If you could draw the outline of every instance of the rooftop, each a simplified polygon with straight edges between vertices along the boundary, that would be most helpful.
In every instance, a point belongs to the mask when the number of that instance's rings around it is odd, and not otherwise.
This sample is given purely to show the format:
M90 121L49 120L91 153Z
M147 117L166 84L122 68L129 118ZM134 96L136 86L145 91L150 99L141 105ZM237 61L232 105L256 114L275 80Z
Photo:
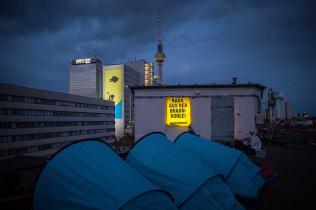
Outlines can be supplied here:
M71 94L52 91L41 89L27 87L10 84L0 83L0 92L1 94L5 94L19 96L25 96L34 98L51 99L64 101L71 102L76 102L80 101L81 103L92 104L98 104L103 105L106 103L111 103L113 102L106 101L106 102L100 98L96 98L83 96L75 95Z
M246 209L305 209L315 207L315 199L316 183L315 179L316 173L316 167L313 167L313 161L316 157L316 146L312 144L307 144L300 140L296 139L281 139L286 144L264 143L264 146L267 152L267 157L263 159L249 156L255 163L268 163L272 164L274 169L278 175L275 179L269 182L262 190L258 199L254 200L240 200ZM6 209L31 209L32 205L32 188L40 170L47 160L29 157L18 157L16 158L0 161L0 172L2 195L0 202L0 206ZM316 131L314 128L312 131L304 132L310 138L316 138Z
M188 88L256 88L262 90L264 90L266 87L256 83L252 83L236 84L222 84L211 83L207 84L188 84L180 85L182 84L173 85L169 85L151 86L136 86L130 88L132 89L169 89Z
M91 64L95 63L102 64L102 62L99 58L95 58L95 57L93 58L81 58L73 59L71 62L72 65L80 65L87 64Z

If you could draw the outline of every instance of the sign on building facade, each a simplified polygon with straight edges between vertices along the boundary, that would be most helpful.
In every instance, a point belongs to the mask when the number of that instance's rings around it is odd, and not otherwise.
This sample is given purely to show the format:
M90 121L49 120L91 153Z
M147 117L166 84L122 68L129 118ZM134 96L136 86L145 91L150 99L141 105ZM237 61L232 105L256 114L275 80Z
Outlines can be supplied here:
M191 124L191 101L190 97L167 97L166 100L166 108L165 106L166 112L166 125L171 126L190 126Z

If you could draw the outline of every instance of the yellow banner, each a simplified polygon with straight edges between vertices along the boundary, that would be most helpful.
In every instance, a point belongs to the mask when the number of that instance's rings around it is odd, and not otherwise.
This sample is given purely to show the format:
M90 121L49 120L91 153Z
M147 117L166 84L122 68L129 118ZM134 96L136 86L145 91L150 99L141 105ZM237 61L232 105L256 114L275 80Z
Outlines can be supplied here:
M191 124L191 108L190 97L167 97L166 100L166 125L171 126L190 126Z
M103 92L103 99L106 100L114 101L115 103L115 119L121 119L123 116L123 105L122 101L123 95L123 70L121 69L107 69L104 71L103 78L104 89Z

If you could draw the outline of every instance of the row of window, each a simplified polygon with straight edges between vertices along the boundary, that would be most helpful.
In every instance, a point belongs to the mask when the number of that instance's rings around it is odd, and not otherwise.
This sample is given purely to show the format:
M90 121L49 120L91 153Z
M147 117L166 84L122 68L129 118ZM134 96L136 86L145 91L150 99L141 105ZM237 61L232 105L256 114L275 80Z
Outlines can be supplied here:
M71 131L63 132L43 133L30 134L18 135L4 136L0 136L0 143L4 143L15 142L33 140L42 139L55 138L66 137L82 135L89 135L101 133L106 133L113 132L116 130L113 128L110 128L106 129L99 129L87 130Z
M29 146L30 147L15 148L7 150L0 150L0 157L7 157L21 154L28 153L36 152L45 150L54 149L58 149L63 147L67 145L72 142L63 142L61 143L57 143L41 145ZM102 139L107 140L115 139L114 138L114 136L108 136L106 137L102 137Z
M27 147L17 148L15 148L7 150L0 150L0 157L6 157L21 154L25 153L29 153L46 150L51 149L57 149L62 147L70 143L55 143L53 144L39 145Z
M86 126L105 125L114 125L114 121L65 121L52 121L48 122L0 122L0 129L6 129L25 128L35 128L54 127L59 127L78 126Z
M72 102L63 101L48 99L36 98L32 97L18 96L2 94L0 94L0 101L4 101L19 102L23 103L40 104L51 105L62 106L75 107L82 108L99 109L110 110L114 110L114 107L112 106L99 105L82 103Z
M102 113L96 113L78 112L58 111L37 110L25 109L12 109L0 108L0 115L9 115L28 116L58 116L77 117L114 117L114 114Z

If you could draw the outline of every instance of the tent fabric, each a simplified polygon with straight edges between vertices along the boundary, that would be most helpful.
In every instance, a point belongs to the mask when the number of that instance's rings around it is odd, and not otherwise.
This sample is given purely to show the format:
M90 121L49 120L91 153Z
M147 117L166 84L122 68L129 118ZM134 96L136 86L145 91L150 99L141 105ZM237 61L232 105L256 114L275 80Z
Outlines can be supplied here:
M237 195L245 197L254 198L258 197L258 192L260 188L264 185L265 181L263 177L262 177L260 173L260 168L258 171L258 167L251 162L251 161L246 155L242 154L235 164L235 166L229 176L226 178L225 183L230 187L231 191Z
M153 192L143 194L143 195L137 197L133 200L129 202L126 206L120 209L122 210L178 210L177 206L173 203L172 204L169 195L165 194L160 191L151 191Z
M187 209L186 204L190 204L190 209L216 209L217 206L228 206L237 207L234 209L243 209L217 173L216 173L210 168L206 166L185 151L177 147L162 133L153 133L144 137L135 144L130 151L125 161L138 171L151 182L159 186L163 189L171 193L176 203L180 209ZM206 189L210 192L208 197L203 199ZM223 197L213 196L211 195L222 194ZM213 183L208 185L204 185L207 183Z
M187 132L180 134L174 142L177 147L184 149L189 152L205 164L213 169L222 175L227 178L232 169L241 155L242 154L240 151L232 149L221 144L200 137L190 133Z
M222 210L226 209L235 210L244 208L238 203L236 202L231 202L231 192L228 186L223 184L221 179L220 176L216 176L201 187L201 189L196 193L187 201L185 205L181 206L181 210L204 209L211 209Z
M114 152L110 146L103 142L96 140L78 142L66 147L56 154L52 158L43 169L37 181L33 196L33 204L34 210L69 210L73 209L80 210L86 209L103 210L112 210L121 209L128 210L137 209L141 210L150 209L160 209L151 207L156 205L163 208L172 210L177 209L168 194L147 180L130 166ZM141 208L143 200L143 195L146 199L147 207Z
M262 187L265 182L263 178L260 174L260 169L254 164L251 161L245 154L240 151L230 148L215 142L198 136L187 132L182 134L176 139L175 144L176 146L185 150L201 161L204 164L211 168L216 172L224 176L225 181L232 191L235 194L240 196L256 198L258 190Z

